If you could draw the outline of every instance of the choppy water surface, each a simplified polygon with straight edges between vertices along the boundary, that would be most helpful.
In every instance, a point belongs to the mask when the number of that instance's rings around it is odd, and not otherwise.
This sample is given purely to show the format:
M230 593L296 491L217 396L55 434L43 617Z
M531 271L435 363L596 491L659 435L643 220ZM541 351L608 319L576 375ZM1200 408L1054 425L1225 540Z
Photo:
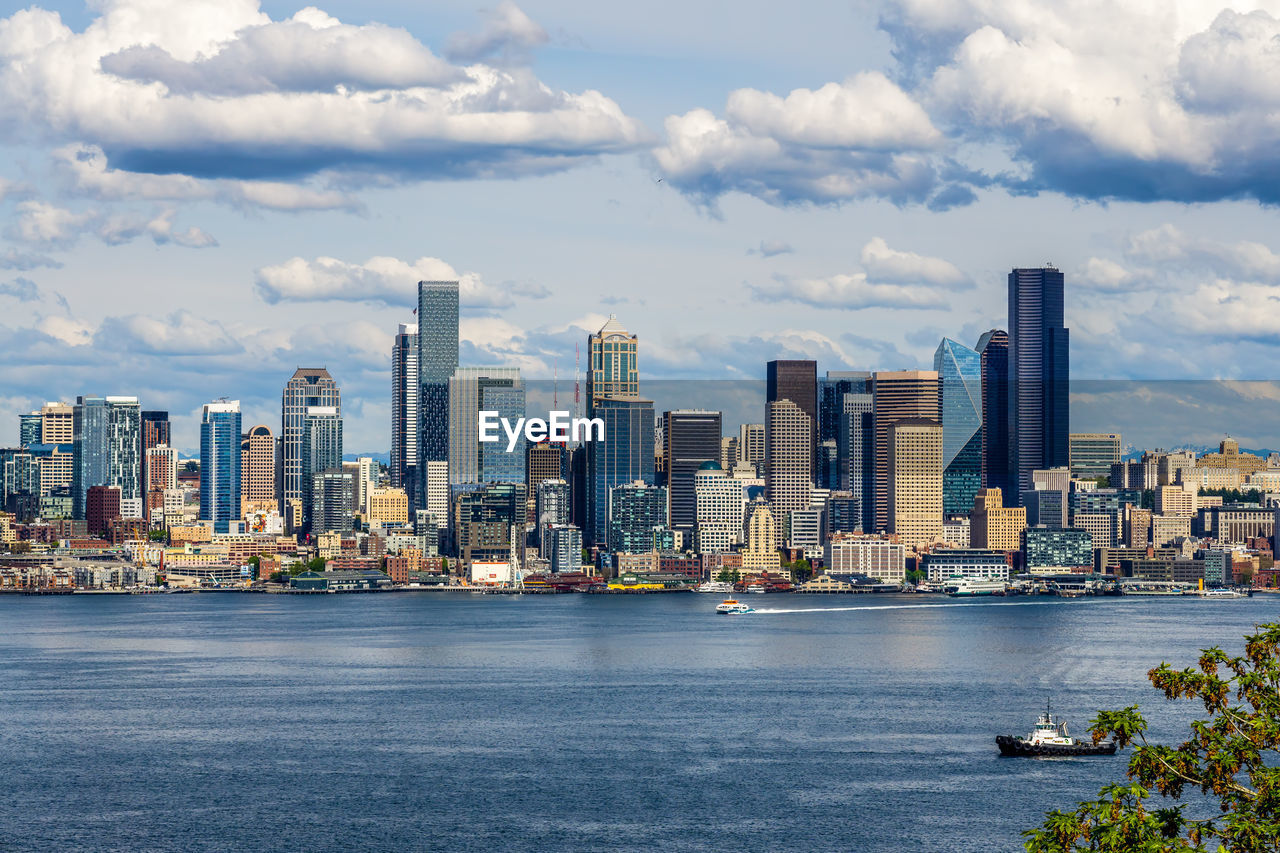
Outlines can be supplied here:
M0 850L736 850L1020 850L1020 831L1123 774L1124 757L1059 760L1000 759L992 739L999 733L1026 734L1048 695L1080 735L1095 709L1142 702L1157 735L1181 736L1190 706L1163 702L1146 682L1146 671L1162 660L1189 666L1204 645L1240 646L1241 636L1259 622L1280 620L1280 598L1222 601L1147 599L963 601L900 597L752 596L760 612L742 617L714 617L715 596L481 596L431 593L332 596L237 595L0 597Z

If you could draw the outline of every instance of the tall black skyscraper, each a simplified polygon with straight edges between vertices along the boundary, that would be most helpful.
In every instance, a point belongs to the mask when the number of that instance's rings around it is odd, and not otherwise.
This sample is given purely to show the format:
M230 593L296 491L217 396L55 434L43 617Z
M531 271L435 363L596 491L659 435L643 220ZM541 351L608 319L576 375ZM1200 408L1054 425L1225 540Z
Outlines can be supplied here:
M819 414L817 396L817 362L809 360L775 360L767 363L766 411L769 403L785 400L789 400L798 406L809 418L812 426L811 453L811 473L816 474Z
M721 413L701 410L677 410L663 412L663 456L668 488L668 515L670 527L686 533L686 541L691 541L697 521L696 495L694 490L696 473L705 462L718 461L720 450L721 428Z
M418 408L418 507L427 507L427 477L421 475L427 462L449 460L449 381L459 364L459 283L455 281L421 281L418 285L418 379L419 383Z
M1009 337L1005 330L993 329L981 335L976 348L980 355L981 365L983 443L982 448L982 488L1000 488L1005 495L1011 494L1009 475Z
M1011 479L1016 494L1032 488L1031 472L1036 469L1069 465L1069 356L1068 331L1064 325L1064 276L1053 267L1013 269L1008 278Z

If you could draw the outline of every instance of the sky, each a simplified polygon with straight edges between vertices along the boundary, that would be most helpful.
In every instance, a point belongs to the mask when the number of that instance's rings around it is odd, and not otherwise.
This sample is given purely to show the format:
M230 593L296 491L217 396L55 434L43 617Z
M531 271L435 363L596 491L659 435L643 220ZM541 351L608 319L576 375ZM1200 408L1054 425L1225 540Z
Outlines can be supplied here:
M1280 292L1280 1L1226 5L1220 0L910 0L768 3L431 2L337 0L315 7L271 0L49 0L34 6L0 3L0 414L16 434L18 413L82 394L137 394L146 409L168 409L180 449L195 450L201 404L222 397L242 400L245 424L279 425L279 391L296 366L326 366L342 386L348 452L385 452L390 443L390 342L398 323L410 322L419 278L462 281L462 364L519 366L528 378L572 377L575 346L613 314L640 339L643 379L761 379L769 358L817 358L820 370L927 368L942 336L973 346L984 330L1005 325L1008 269L1050 263L1065 271L1073 380L1099 380L1073 396L1073 430L1124 431L1127 444L1211 443L1228 431L1250 447L1280 446L1280 388L1274 384Z

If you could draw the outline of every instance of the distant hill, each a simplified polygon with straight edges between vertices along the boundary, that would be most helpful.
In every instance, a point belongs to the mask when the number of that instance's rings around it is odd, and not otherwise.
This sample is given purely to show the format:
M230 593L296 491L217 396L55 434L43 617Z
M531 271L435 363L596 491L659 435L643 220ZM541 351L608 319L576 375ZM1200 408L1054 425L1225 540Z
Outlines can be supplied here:
M1206 453L1218 452L1218 444L1212 445L1184 445L1167 448L1161 448L1162 452L1174 452L1193 451L1198 457ZM1121 457L1125 461L1139 461L1144 450L1139 449L1127 448ZM1257 449L1241 448L1240 453L1249 454L1266 458L1272 453L1277 451L1270 449Z
M343 461L354 462L362 457L369 457L382 464L389 466L390 462L390 456L389 452L360 452L358 453L346 453L343 457Z

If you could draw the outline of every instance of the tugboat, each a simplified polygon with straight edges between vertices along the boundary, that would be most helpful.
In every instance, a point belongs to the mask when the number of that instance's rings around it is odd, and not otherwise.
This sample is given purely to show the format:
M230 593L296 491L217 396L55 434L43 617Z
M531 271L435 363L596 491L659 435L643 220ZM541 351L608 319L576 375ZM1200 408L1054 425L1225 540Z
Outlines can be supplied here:
M753 608L746 604L733 599L725 599L716 609L716 613L722 615L739 615L754 612Z
M1112 755L1117 751L1117 745L1113 740L1097 743L1083 742L1069 736L1065 722L1055 719L1050 710L1049 703L1046 701L1046 710L1039 718L1033 731L1024 738L1006 735L997 736L996 741L1002 756L1015 757L1048 757Z

